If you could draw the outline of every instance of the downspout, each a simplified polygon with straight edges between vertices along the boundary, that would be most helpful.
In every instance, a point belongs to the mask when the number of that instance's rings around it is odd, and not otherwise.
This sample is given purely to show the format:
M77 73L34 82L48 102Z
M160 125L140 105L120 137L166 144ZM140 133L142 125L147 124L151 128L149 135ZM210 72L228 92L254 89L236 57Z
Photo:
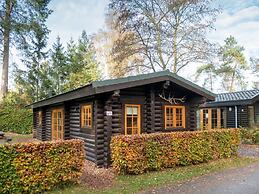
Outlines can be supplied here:
M237 119L237 106L235 106L235 128L239 127L236 125L238 125L237 122L238 122Z

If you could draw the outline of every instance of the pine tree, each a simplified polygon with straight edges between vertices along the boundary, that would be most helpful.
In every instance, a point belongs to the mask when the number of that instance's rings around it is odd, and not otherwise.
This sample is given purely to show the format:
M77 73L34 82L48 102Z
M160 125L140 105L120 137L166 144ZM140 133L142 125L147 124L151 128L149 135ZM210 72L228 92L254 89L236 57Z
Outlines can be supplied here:
M244 47L240 46L237 41L233 36L232 36L225 38L225 43L224 45L220 47L219 53L220 65L217 71L217 73L221 78L222 76L222 85L225 90L231 92L235 91L237 88L234 86L238 86L242 89L244 89L246 84L244 79L244 75L243 74L245 70L248 70L248 67L246 59L244 53Z
M37 14L31 14L30 28L30 32L29 36L21 40L21 44L20 48L22 52L23 56L22 62L26 66L26 70L22 70L16 69L16 83L19 88L20 86L20 92L26 93L27 95L31 97L33 101L37 101L48 96L49 91L49 85L44 85L49 83L48 79L45 74L48 73L48 68L44 62L46 59L48 54L45 50L47 43L49 31L45 23L47 18L50 13L47 8L47 3L44 1L33 1L33 6L37 9Z
M71 90L86 84L94 80L100 79L100 72L98 68L98 64L96 60L95 51L92 41L89 39L85 31L83 31L81 36L78 41L78 44L75 44L72 40L68 45L67 51L68 67L69 65L68 69L69 74L67 83L65 85L65 90Z
M63 92L64 90L64 85L67 81L68 73L69 71L67 63L67 58L65 54L64 48L60 41L60 37L57 37L56 41L53 45L53 47L51 53L51 68L52 70L50 76L51 74L52 89L54 93L55 94L59 94Z
M1 81L0 94L0 99L7 95L8 89L8 85L9 63L9 54L11 45L14 45L17 49L22 49L26 47L27 41L29 39L34 35L33 30L34 32L33 25L40 25L47 20L46 19L51 12L47 7L50 1L51 0L32 0L28 1L18 0L4 0L6 1L1 1L0 6L0 37L3 37L0 44L2 52L1 54L3 62L2 69Z

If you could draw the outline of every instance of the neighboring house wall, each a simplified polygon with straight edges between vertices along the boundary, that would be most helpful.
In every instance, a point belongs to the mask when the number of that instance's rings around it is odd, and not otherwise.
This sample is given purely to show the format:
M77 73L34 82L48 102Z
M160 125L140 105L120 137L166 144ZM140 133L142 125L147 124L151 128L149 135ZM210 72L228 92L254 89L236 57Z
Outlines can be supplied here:
M232 128L236 127L235 124L236 120L235 122L235 107L233 106L228 106L230 107L226 107L226 112L227 110L226 115L226 119L227 119L226 123L227 123L226 127L228 128Z
M259 101L256 102L254 108L255 106L255 121L256 125L259 125Z
M248 127L252 125L250 121L250 120L254 118L254 123L259 122L259 104L257 101L255 104L249 105L240 105L236 106L237 108L237 127ZM226 123L226 127L228 128L232 128L236 127L236 119L235 106L224 106L222 107L213 107L214 109L217 108L224 109L225 111L225 116L223 116L224 120L224 123ZM252 106L254 110L254 116L249 114L249 106ZM205 109L203 108L202 108L201 111ZM209 108L204 108L207 109Z

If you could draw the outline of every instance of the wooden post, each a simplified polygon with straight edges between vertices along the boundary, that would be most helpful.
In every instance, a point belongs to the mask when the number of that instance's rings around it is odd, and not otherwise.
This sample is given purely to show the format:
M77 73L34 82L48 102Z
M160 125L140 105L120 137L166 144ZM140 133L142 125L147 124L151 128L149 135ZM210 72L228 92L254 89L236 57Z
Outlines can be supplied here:
M203 109L201 109L200 112L200 129L203 130L204 129L203 122Z
M217 108L217 128L220 129L221 127L221 109L219 108Z
M104 138L105 143L104 152L104 163L105 167L108 167L110 165L111 161L111 156L110 145L112 133L112 116L108 115L107 116L107 111L112 111L112 96L111 96L106 100L104 108L104 135L105 133Z

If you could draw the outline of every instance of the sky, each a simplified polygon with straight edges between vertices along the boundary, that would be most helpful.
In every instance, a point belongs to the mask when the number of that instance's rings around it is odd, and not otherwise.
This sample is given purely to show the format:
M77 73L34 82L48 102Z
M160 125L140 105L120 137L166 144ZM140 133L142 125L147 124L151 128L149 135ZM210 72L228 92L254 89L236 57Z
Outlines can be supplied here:
M49 38L49 42L50 44L54 42L57 36L60 36L62 42L65 44L72 38L77 40L83 30L85 30L89 35L97 32L104 27L104 22L106 10L108 4L108 0L52 0L50 4L50 9L54 10L53 12L49 17L47 21L47 25L51 31Z
M49 38L49 44L51 45L55 40L58 35L61 37L61 41L65 44L72 38L76 40L84 29L89 34L96 33L100 29L104 28L104 20L107 6L109 1L107 0L52 0L49 7L54 11L47 21L47 25L51 31ZM232 35L238 40L238 42L246 48L246 54L254 56L259 54L259 0L221 0L217 1L223 9L221 13L218 16L215 25L216 30L209 33L208 37L213 41L222 43L227 36Z
M49 17L47 21L47 25L51 31L49 38L49 48L55 41L57 36L60 36L61 40L64 45L72 38L76 41L84 29L89 35L97 32L104 27L105 14L109 0L52 0L49 7L54 11ZM209 32L208 37L211 41L223 44L226 37L233 35L237 40L240 45L244 46L246 55L248 58L252 56L259 56L259 0L219 0L214 1L222 6L222 12L219 14L215 23L215 30ZM195 72L197 67L193 66L186 73L184 77L189 77ZM18 61L14 51L11 55L11 62Z

